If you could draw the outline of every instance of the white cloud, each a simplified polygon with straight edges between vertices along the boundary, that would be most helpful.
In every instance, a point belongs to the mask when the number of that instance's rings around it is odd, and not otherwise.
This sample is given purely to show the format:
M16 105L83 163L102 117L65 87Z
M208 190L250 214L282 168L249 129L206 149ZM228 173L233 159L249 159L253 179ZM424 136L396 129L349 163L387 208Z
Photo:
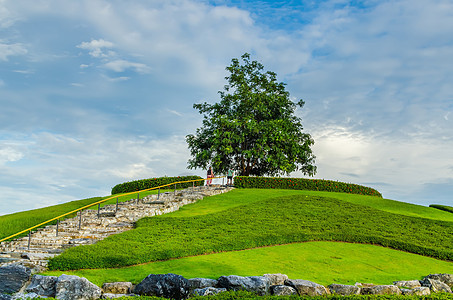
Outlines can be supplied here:
M116 72L123 72L127 70L127 69L131 69L137 72L142 74L150 72L150 68L144 64L131 62L124 60L115 60L107 63L103 65L105 68Z
M27 70L13 70L13 72L22 74L27 75L34 74L35 72L35 70L31 70L29 69Z
M362 134L350 128L342 127L328 127L323 129L315 130L312 134L315 140L313 150L315 154L318 168L317 178L332 179L348 182L370 185L384 193L384 197L404 201L412 202L417 192L423 189L425 183L443 182L447 178L451 178L453 172L447 166L453 164L453 159L450 152L453 146L453 141L442 142L442 147L438 146L440 142L427 138L413 140L409 139L401 140L391 136L386 137ZM424 201L431 201L429 198ZM418 199L419 203L424 203Z
M8 57L13 56L18 56L27 54L27 49L20 43L11 44L7 44L0 40L0 60L4 61L8 61Z
M105 52L104 48L113 48L114 44L111 42L107 41L103 39L98 39L100 40L92 40L89 42L83 42L75 47L86 50L89 50L89 54L93 57L98 58L106 58L114 55L116 54L112 51L108 50L109 51Z
M0 207L0 215L8 212L24 210L36 207L36 203L31 206L29 199L38 199L33 197L37 190L43 191L42 195L48 196L53 201L40 202L39 206L54 204L58 202L110 194L111 188L118 183L141 178L147 178L166 175L175 176L187 171L185 168L188 157L188 152L183 136L172 136L154 140L147 137L126 137L116 138L95 133L89 136L76 138L69 136L47 132L41 132L28 136L16 137L22 140L22 154L12 148L3 148L0 152L0 162L10 162L0 169L0 188L4 191L1 203L9 202L7 207ZM14 194L5 185L7 177L10 186L17 186L20 191ZM32 164L28 167L26 163L14 164L21 159L25 159ZM32 184L28 178L33 178Z
M116 82L127 81L131 79L131 78L127 76L114 77L102 76L105 78L110 82Z
M2 145L1 149L0 150L0 165L2 165L6 163L7 162L13 162L18 161L24 157L23 153L14 148L10 146L8 146Z
M170 113L175 115L178 116L182 117L183 115L183 114L177 111L169 109L167 109L168 113L169 111Z

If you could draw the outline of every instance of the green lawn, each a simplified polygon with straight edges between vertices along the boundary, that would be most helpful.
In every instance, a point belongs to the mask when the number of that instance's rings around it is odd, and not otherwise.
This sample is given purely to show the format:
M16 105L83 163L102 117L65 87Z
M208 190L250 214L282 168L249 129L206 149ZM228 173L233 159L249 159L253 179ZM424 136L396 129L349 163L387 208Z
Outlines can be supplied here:
M189 257L114 269L92 269L73 271L49 271L45 275L57 275L65 274L81 276L100 286L105 282L128 281L137 284L149 274L155 274L174 273L189 278L199 277L216 279L223 275L258 276L268 273L284 273L293 279L301 279L310 280L325 285L333 283L350 284L357 282L371 282L377 284L390 284L396 280L403 280L420 279L428 274L437 273L453 273L453 262L447 262L423 256L371 245L334 242L307 242L245 250Z
M424 217L416 217L405 215L404 210L397 214L367 206L330 197L323 197L323 193L306 194L305 192L285 190L242 190L207 198L195 204L184 207L181 211L159 217L147 218L138 221L136 229L110 237L91 246L81 246L70 249L50 261L49 267L64 270L70 269L119 267L149 262L196 255L227 251L248 249L265 246L317 240L355 242L369 244L377 244L392 248L447 260L453 260L453 222L434 220L426 217L433 215L428 208L419 207L417 214Z
M334 198L356 204L362 205L384 211L397 214L401 214L406 216L419 217L437 220L453 222L453 214L430 207L412 204L378 197L344 193L295 190L290 190L282 189L278 190L260 189L236 189L233 193L229 193L211 197L191 205L182 207L179 211L164 216L169 217L186 217L209 214L225 210L242 205L260 201L281 196L297 195L318 196Z

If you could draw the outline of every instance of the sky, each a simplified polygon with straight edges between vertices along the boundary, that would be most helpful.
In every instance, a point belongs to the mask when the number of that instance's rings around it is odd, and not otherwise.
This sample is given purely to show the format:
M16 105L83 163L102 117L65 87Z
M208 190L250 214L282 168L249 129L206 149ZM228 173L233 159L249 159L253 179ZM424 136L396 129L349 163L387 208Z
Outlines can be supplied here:
M307 1L193 0L79 0L0 0L0 215L91 197L108 195L115 184L137 179L195 174L204 176L206 170L189 170L186 165L190 155L184 138L201 126L202 117L193 107L194 103L220 101L218 93L225 84L226 68L232 60L248 52L268 70L276 72L278 81L285 82L293 100L304 99L306 106L296 111L307 133L312 134L318 172L314 177L366 185L378 189L385 198L424 205L435 204L453 205L453 2L441 0L344 1L340 0ZM304 177L296 172L292 177Z

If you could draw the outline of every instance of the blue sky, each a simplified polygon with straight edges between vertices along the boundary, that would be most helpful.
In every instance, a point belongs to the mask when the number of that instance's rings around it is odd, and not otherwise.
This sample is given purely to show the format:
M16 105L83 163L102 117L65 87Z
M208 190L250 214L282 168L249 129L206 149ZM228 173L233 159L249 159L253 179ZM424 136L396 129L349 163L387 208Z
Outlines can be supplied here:
M216 102L225 82L225 66L246 52L285 82L294 100L305 99L306 107L297 111L307 132L315 139L314 151L318 173L315 177L363 184L379 189L386 198L426 205L433 203L453 205L453 29L453 3L449 1L345 1L337 0L315 1L170 0L138 1L0 0L0 215L88 197L107 195L115 184L130 180L167 175L204 174L204 170L187 170L188 151L184 136L195 132L203 119L191 105L204 101Z

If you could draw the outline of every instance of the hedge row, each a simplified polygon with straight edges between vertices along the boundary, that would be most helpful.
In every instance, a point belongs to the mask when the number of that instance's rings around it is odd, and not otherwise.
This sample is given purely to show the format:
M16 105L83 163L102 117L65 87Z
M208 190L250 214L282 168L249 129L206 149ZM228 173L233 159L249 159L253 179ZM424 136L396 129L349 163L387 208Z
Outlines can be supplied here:
M452 213L453 213L453 207L444 205L440 205L432 204L428 206L434 208L445 211Z
M336 181L316 179L294 178L259 177L236 176L234 179L234 186L240 188L252 188L275 189L284 189L307 190L320 191L337 192L357 194L364 195L377 196L382 198L382 194L372 188L354 184L340 182Z
M285 296L277 296L273 295L259 296L255 293L244 291L228 291L216 295L204 296L194 296L189 299L196 300L271 300L453 300L453 294L441 293L434 293L430 295L423 296L411 295L354 295L344 296L336 294L320 296L297 295ZM156 300L160 300L160 298L145 298L141 297L136 299ZM166 300L163 297L162 300Z
M115 194L132 192L151 188L165 185L170 184L176 182L194 180L202 179L202 177L193 175L191 176L164 177L162 177L145 179L132 181L119 184L113 187L111 194ZM186 188L192 186L192 182L178 184L178 188ZM204 185L204 181L200 180L201 181L195 181L195 186L200 186Z

